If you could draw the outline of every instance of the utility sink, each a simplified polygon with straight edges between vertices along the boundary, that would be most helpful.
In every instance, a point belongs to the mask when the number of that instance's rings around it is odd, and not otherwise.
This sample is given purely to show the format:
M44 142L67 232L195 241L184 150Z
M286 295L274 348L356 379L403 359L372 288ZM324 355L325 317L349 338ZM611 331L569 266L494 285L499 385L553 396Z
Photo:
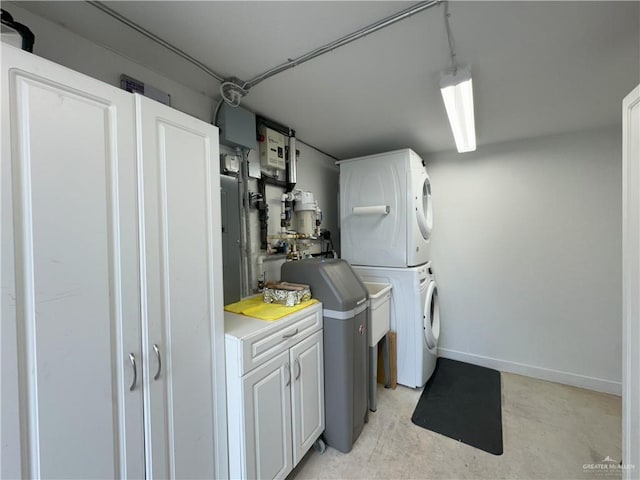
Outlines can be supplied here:
M390 302L392 285L385 283L363 282L369 293L369 312L368 339L370 348L376 346L380 339L390 330Z

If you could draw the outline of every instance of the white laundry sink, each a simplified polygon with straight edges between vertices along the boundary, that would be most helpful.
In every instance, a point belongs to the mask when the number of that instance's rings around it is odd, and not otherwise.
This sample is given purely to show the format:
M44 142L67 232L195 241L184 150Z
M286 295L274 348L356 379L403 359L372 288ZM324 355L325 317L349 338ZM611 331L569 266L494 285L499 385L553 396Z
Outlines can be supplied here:
M368 339L370 347L376 346L382 337L389 331L390 325L390 302L392 285L387 283L364 282L369 294L369 312Z

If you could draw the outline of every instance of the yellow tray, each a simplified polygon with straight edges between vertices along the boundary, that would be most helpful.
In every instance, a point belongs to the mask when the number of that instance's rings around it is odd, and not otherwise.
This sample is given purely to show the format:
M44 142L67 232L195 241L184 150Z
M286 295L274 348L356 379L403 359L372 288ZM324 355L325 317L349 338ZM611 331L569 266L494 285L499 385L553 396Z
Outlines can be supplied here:
M303 309L318 302L318 300L314 299L302 302L294 306L284 306L286 305L264 303L262 295L252 296L235 303L229 304L223 308L227 311L267 321L275 321L285 316Z

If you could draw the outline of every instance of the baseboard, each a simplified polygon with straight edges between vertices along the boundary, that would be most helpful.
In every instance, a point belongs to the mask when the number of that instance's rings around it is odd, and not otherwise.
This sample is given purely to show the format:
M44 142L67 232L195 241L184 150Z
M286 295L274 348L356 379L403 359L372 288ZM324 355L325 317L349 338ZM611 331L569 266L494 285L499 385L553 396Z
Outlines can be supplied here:
M622 383L566 372L553 370L484 356L447 349L439 348L438 351L439 356L455 360L457 360L502 371L573 386L620 396L622 395Z

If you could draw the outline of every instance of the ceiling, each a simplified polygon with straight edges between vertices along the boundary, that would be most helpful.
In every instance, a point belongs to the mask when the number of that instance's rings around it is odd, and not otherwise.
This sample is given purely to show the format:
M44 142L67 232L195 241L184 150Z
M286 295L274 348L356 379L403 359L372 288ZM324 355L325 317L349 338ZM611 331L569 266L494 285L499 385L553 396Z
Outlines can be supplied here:
M559 2L453 1L448 8L458 62L472 66L478 148L494 143L599 127L620 122L622 98L640 81L640 2L578 1ZM438 86L440 74L450 63L441 4L257 84L242 101L244 107L294 128L300 139L340 159L408 146L423 154L455 149ZM207 65L222 76L235 76L244 80L410 6L415 2L385 1L335 1L119 2L104 2L113 9ZM205 94L219 99L219 82L191 64L85 2L20 2L20 6L54 21L79 34Z

